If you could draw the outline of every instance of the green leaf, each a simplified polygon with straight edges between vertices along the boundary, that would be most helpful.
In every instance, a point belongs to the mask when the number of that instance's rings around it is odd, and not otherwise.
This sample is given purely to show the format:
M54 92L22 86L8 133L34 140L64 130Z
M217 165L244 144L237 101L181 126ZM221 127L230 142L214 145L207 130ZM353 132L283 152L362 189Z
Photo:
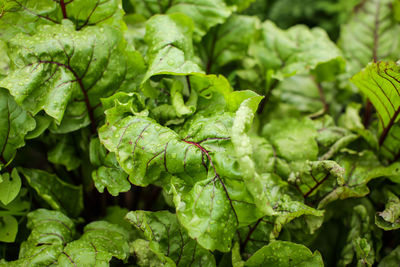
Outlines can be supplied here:
M155 212L135 211L127 214L126 219L137 228L142 231L147 241L149 241L148 248L149 250L158 255L162 255L161 259L167 262L171 261L166 258L170 259L178 266L215 266L215 260L212 254L198 245L196 241L190 238L185 230L180 225L175 215L165 211ZM145 252L135 250L136 253L143 253Z
M394 161L400 156L396 136L397 132L395 124L398 122L400 110L400 95L399 91L400 85L400 68L394 61L390 61L386 62L371 63L364 69L355 75L351 80L370 100L377 111L380 123L379 128L379 145L383 151L384 155L389 154L388 158Z
M135 241L131 243L131 250L133 250L136 256L136 263L140 266L144 266L142 267L149 266L158 266L175 267L176 265L174 261L156 250L152 250L150 247L150 242L143 239L136 239Z
M235 61L239 61L246 55L249 44L255 37L257 33L257 29L259 28L259 21L257 18L243 15L232 15L225 23L214 28L204 37L202 42L199 44L198 48L203 61L204 67L207 73L219 73L219 69L224 66ZM242 38L238 38L239 35Z
M257 251L250 259L246 261L245 266L275 266L280 267L299 266L324 266L320 253L317 251L313 253L306 247L302 245L289 242L285 241L275 241Z
M302 25L297 25L285 30L280 29L272 21L265 21L262 26L262 34L261 41L250 49L250 55L256 59L262 70L263 75L269 70L274 70L273 78L280 80L286 77L292 76L296 74L307 74L311 72L315 74L319 81L334 79L334 74L340 73L344 68L344 60L339 49L335 45L329 38L324 30L317 28L310 29Z
M155 14L170 14L178 12L185 14L193 20L195 26L194 29L194 40L199 41L203 35L204 36L209 29L214 26L222 23L230 16L231 12L222 0L187 0L165 1L159 1L156 3L150 0L130 0L131 4L135 7L135 12L146 17L150 17Z
M92 131L96 130L96 121L94 114L100 103L100 97L104 97L125 86L125 81L136 78L140 69L140 59L134 56L134 53L125 51L121 33L109 26L97 27L88 27L76 33L71 24L66 21L62 25L46 26L40 27L34 36L20 34L10 40L11 58L14 67L8 76L0 81L0 86L7 88L14 97L16 102L34 114L43 110L60 124L66 112L67 119L62 127L68 127L67 131L75 130L92 123ZM76 126L66 125L71 124L71 114L79 118ZM138 62L137 71L130 71L132 62Z
M400 35L400 26L394 21L392 6L393 0L369 0L361 2L354 8L349 20L341 28L339 44L345 56L348 63L349 74L351 75L359 71L372 61L386 60L391 59L393 60L398 58L397 51L400 44L399 33Z
M27 240L22 243L21 246L18 260L7 264L10 266L43 265L50 265L57 261L58 256L62 251L65 244L72 241L75 234L75 226L72 220L67 217L59 211L51 211L43 209L38 209L28 214L28 222L27 227L32 230Z
M395 194L388 190L386 190L386 201L385 210L381 212L378 212L375 217L375 222L377 226L387 231L388 230L392 230L399 229L400 227L400 200Z
M15 155L16 149L21 147L25 145L24 138L28 132L35 128L35 121L28 113L15 103L14 99L10 96L6 90L0 88L0 165L6 165Z
M65 211L73 217L75 217L79 215L83 209L83 193L82 186L77 186L69 184L63 181L53 174L40 170L21 168L20 167L20 171L24 176L31 187L34 188L38 195L54 209L56 210Z
M338 199L344 199L354 197L362 197L368 194L370 191L367 186L368 182L374 179L387 176L388 177L397 176L400 170L400 165L397 163L387 166L382 166L374 153L370 151L354 152L349 151L341 154L336 157L335 160L345 171L343 178L344 178L344 182L342 185L338 184L332 187L332 191L325 196L319 203L319 208L322 208L329 203Z
M18 223L16 219L13 216L9 215L3 215L5 216L0 216L0 241L10 243L14 242L18 231Z
M21 179L16 169L13 169L11 173L4 173L2 176L2 182L0 182L0 201L5 205L7 205L16 198L20 191L21 187Z
M378 267L388 267L395 266L400 260L400 246L399 246L394 249L386 256L379 262Z
M60 1L56 2L51 0L14 0L12 1L6 1L2 10L2 16L0 20L0 27L1 31L0 38L8 40L18 33L25 33L30 34L34 33L38 26L46 24L48 25L61 24L63 19L68 19L72 21L76 29L79 30L87 26L110 24L115 25L118 29L121 25L123 12L121 8L121 0L88 1L84 0L64 1Z
M85 226L83 235L79 239L69 243L66 245L63 251L58 258L58 264L61 266L107 266L113 257L122 260L127 260L129 255L128 234L123 228L105 221L96 221Z
M145 40L148 46L147 56L147 60L149 67L143 79L142 84L154 75L166 74L185 75L191 73L200 73L202 72L196 62L194 56L192 40L193 26L192 20L188 17L182 14L174 13L176 14L162 15L157 15L149 19L146 23L146 31Z
M358 205L353 208L353 211L350 223L350 230L347 237L347 241L342 250L341 254L341 258L337 265L342 266L346 266L352 263L354 256L357 260L357 266L372 266L375 260L375 256L374 245L372 239L373 224L370 223L372 219L365 206L361 205Z
M65 135L61 137L61 140L57 140L57 142L55 146L48 152L48 160L53 163L56 164L60 164L66 167L67 171L70 171L76 169L80 166L82 160L78 157L76 149L75 149L73 140L70 135L69 137Z

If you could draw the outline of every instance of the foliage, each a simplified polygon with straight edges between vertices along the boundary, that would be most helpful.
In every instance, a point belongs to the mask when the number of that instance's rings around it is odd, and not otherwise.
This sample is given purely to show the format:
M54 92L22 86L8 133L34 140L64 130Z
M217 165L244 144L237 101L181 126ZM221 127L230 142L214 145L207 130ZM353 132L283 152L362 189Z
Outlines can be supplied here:
M214 0L2 0L0 6L0 266L356 266L397 266L399 261L400 223L400 68L398 63L400 2L396 0L313 1L283 0Z

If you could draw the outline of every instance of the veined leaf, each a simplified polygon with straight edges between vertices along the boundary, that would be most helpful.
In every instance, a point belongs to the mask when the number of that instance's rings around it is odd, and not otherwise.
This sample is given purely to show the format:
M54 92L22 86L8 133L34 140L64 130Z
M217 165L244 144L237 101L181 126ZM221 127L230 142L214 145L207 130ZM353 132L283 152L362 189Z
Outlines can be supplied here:
M226 5L223 0L188 0L160 1L156 2L149 0L129 0L135 9L135 13L149 17L155 14L170 14L178 12L185 14L193 20L195 26L194 29L194 40L199 41L211 27L224 22L231 14L231 10Z
M107 266L113 257L122 260L127 260L129 255L128 234L123 228L105 221L95 221L85 226L83 235L79 239L67 244L61 254L59 254L58 263L61 266Z
M6 173L1 176L2 180L1 182L0 180L0 200L4 205L8 205L12 200L14 200L20 191L21 187L21 179L16 169L13 169L11 173Z
M127 214L126 219L137 228L143 232L144 236L149 242L148 249L157 255L160 255L162 261L169 261L168 258L174 262L178 266L216 266L215 261L211 253L198 245L196 241L190 238L184 229L180 225L175 215L165 211L155 212L135 211ZM139 250L135 250L136 254L141 253L137 256L142 257L143 252L140 248Z
M400 199L395 194L388 190L385 191L386 199L386 201L385 210L381 212L378 212L375 217L375 222L377 226L385 230L392 230L399 229L400 227Z
M353 74L359 71L366 66L369 62L374 61L392 59L398 59L397 50L400 44L400 27L394 20L392 6L393 0L366 0L361 2L354 8L349 20L341 29L339 44L342 49L348 63L349 74Z
M275 266L280 267L299 266L316 266L314 267L321 266L320 267L324 266L320 253L317 251L313 253L306 247L302 245L290 242L284 241L275 241L257 251L250 259L245 262L245 266Z
M38 170L21 168L20 170L27 180L30 186L35 189L39 196L45 201L54 209L58 210L65 211L69 214L74 217L78 216L81 212L83 208L83 195L82 186L75 186L67 183L58 178L57 176L44 171Z
M3 215L5 216L0 216L0 241L10 243L14 242L18 231L18 222L13 216L9 215Z
M183 14L175 13L176 14L162 15L157 15L153 17L146 22L146 31L145 40L148 45L147 58L149 67L143 79L142 83L148 80L151 76L165 74L186 75L192 73L202 73L195 60L192 41L193 23L190 18ZM167 29L164 25L168 25Z
M379 144L384 154L388 156L388 158L394 161L400 156L398 149L397 149L399 145L397 139L398 132L395 125L399 121L400 105L400 67L395 62L390 61L384 62L370 63L366 68L355 75L352 79L353 83L368 97L376 109L377 111L380 123L379 128Z
M14 157L17 149L25 145L24 139L27 133L35 128L36 124L34 119L24 110L19 106L9 94L6 90L0 88L0 166L5 165Z
M0 19L0 30L1 28L0 38L8 40L18 33L25 33L30 34L34 33L38 26L46 24L48 25L61 24L63 19L68 19L72 21L76 29L79 30L85 27L93 25L112 24L119 28L121 25L123 12L120 8L121 4L121 0L81 0L67 1L62 0L58 1L46 0L6 0L2 9L2 15Z
M99 108L100 98L110 95L124 85L124 81L137 76L137 71L130 72L132 60L136 60L130 52L126 52L119 32L108 26L100 27L90 27L78 32L74 31L72 25L66 21L63 25L46 26L40 27L35 36L18 35L10 41L10 48L12 52L10 56L14 67L8 76L0 81L0 86L9 90L18 104L35 114L42 110L55 119L57 124L61 123L65 113L77 116L76 112L80 113L84 121L68 130L74 130L91 123L92 131L96 131L96 119L93 112Z

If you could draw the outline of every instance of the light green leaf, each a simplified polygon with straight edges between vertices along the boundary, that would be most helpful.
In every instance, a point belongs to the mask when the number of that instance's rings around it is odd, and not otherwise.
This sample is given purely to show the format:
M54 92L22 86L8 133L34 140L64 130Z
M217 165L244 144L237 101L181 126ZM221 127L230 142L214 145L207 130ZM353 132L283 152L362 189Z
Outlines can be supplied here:
M320 266L320 267L324 266L322 258L319 252L317 251L313 253L306 247L302 245L289 242L285 241L275 241L257 251L250 259L246 261L245 266L272 266L281 267L298 266L302 266L306 267L311 266L315 267Z
M45 24L49 25L60 24L63 19L69 19L74 23L74 27L78 30L88 26L97 25L110 24L114 25L119 29L122 25L122 4L120 0L88 0L61 1L56 2L51 0L12 0L5 3L0 21L0 27L1 31L0 38L8 40L18 33L25 33L30 34L34 33L38 26Z
M176 265L174 261L156 250L152 250L150 247L150 242L146 240L142 239L136 239L135 241L131 243L131 250L133 250L137 258L137 262L138 266L148 267L146 266L155 267L160 266L171 267L175 267Z
M377 111L380 123L379 128L379 145L384 155L388 157L390 160L395 161L400 155L399 144L396 140L398 133L397 127L395 124L399 121L400 103L400 67L393 61L384 62L371 63L364 69L355 75L351 80L370 100Z
M65 211L72 216L75 217L79 215L83 209L83 193L82 186L77 186L69 184L63 181L53 174L40 170L20 168L20 172L24 175L30 186L35 189L39 196L46 202L55 210Z
M126 88L125 81L137 78L138 72L141 68L140 59L131 52L125 51L121 33L109 26L97 27L88 27L76 33L71 24L66 21L62 25L46 26L40 27L34 36L20 34L10 40L11 58L14 67L8 76L0 82L0 86L7 88L18 103L28 110L35 114L42 110L55 119L58 124L62 122L66 108L67 120L62 127L69 129L62 132L79 129L91 122L93 131L95 131L96 121L94 116L95 108L99 107L100 97L108 96L120 88ZM138 62L137 71L130 71L132 62ZM77 126L67 125L75 122L79 118ZM72 102L70 108L67 109L68 103ZM76 117L70 118L71 114Z
M273 22L266 20L262 26L262 40L250 50L250 55L256 59L261 66L263 75L269 70L274 70L273 78L280 80L286 77L292 76L296 74L307 74L311 72L316 74L318 81L331 80L335 77L334 73L339 73L344 70L344 60L339 49L335 45L329 38L325 31L319 28L310 29L302 25L297 25L285 30L279 29Z
M191 19L183 14L174 13L176 14L162 15L157 15L149 19L146 23L146 31L145 40L148 46L147 59L149 67L143 79L142 84L154 75L167 74L184 75L192 73L200 73L202 72L196 62L194 55L192 41L193 23Z
M9 215L3 215L5 216L0 216L0 241L10 243L14 242L18 231L18 223L16 219L13 216Z
M21 179L16 169L13 169L11 173L4 173L2 176L3 181L1 182L0 183L0 200L4 205L8 205L11 201L15 199L19 193L21 188Z
M0 89L0 165L6 165L15 155L16 149L21 147L25 145L24 138L28 132L35 128L35 121L28 113L15 103L13 97L9 95L7 91L1 88Z
M148 248L149 250L158 255L162 255L161 259L167 261L167 262L171 260L178 266L216 266L214 257L211 253L198 245L196 241L190 238L185 230L180 225L175 215L167 211L154 212L138 211L134 211L126 214L126 219L137 228L143 232L145 238L149 241ZM143 254L143 252L134 250ZM164 259L169 258L170 260Z
M386 190L386 201L385 210L381 212L378 212L375 217L375 222L377 226L387 231L388 230L392 230L399 229L400 227L400 199L395 194L388 190Z
M96 221L85 226L83 235L79 239L67 244L61 254L59 254L58 263L61 266L108 266L112 258L114 257L121 260L127 260L129 255L128 234L123 228L105 221Z
M394 60L398 58L398 50L400 43L400 27L394 20L392 6L393 0L366 0L359 3L353 10L350 18L346 24L342 25L341 30L339 44L345 56L348 63L349 74L351 75L359 71L366 66L369 62L390 59Z
M159 1L156 3L150 0L130 0L131 4L135 7L135 13L148 17L157 14L170 14L178 12L185 14L193 20L195 26L194 29L194 40L199 41L203 35L204 36L209 29L214 26L222 23L230 16L231 12L222 0L191 0Z

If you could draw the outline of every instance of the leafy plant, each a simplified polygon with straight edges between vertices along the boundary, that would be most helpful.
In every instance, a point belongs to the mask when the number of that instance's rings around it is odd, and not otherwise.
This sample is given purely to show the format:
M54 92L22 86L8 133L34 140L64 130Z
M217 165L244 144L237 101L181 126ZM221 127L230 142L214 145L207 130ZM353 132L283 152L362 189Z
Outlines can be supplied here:
M334 1L174 0L5 0L0 2L0 266L359 266L397 266L399 261L400 195L400 66L395 62L399 48L399 2L395 0Z

